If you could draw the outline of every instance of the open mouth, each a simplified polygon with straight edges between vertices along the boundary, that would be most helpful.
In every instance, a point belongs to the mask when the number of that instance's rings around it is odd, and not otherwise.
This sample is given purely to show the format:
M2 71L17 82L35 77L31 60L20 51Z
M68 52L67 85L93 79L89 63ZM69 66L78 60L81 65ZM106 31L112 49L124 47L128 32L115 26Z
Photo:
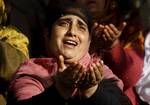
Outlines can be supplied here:
M74 47L78 45L78 42L74 40L70 39L66 39L62 42L66 45L74 46Z

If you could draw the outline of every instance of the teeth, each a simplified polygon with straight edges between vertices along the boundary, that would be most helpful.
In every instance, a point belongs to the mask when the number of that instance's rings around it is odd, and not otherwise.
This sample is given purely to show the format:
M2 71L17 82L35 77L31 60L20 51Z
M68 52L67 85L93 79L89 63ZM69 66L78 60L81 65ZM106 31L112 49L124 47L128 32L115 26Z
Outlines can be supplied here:
M64 43L69 44L76 46L77 44L78 43L72 40L67 40L65 41L64 42Z

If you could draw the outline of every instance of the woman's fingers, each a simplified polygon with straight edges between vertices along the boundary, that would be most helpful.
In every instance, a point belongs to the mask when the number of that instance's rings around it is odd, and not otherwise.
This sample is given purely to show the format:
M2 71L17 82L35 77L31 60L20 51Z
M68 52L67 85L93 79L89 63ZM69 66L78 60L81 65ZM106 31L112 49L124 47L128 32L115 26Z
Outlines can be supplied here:
M124 22L119 26L118 30L121 31L123 31L124 27L125 28L127 24L128 23Z
M80 64L76 64L78 65L74 67L76 68L73 68L74 73L73 71L73 78L72 76L73 81L75 81L77 83L81 80L82 76L85 71L84 67Z
M96 62L97 71L96 72L97 76L95 77L97 77L97 81L101 81L103 77L103 65L102 64L98 62L97 64Z
M93 36L100 37L102 34L104 27L104 25L96 23L95 22L92 28L91 32Z
M95 69L94 65L93 63L90 67L89 73L90 71L90 75L89 79L90 77L89 83L93 85L94 84L96 83L96 77L95 72L94 72L96 68Z
M115 26L112 24L108 25L110 26L110 28L113 32L113 37L116 38L117 38L121 35L122 31L123 30L120 30Z
M113 30L111 29L109 25L106 25L104 30L105 36L108 40L114 40L115 36L115 34Z
M99 38L102 36L105 41L110 41L108 40L112 41L116 40L119 36L120 37L121 34L127 23L125 22L123 22L118 28L114 25L113 24L105 25L100 24L96 23L95 22L92 28L92 31L91 31L93 35L95 35Z
M103 69L100 63L94 63L94 65L93 63L91 68L93 69L90 69L91 77L92 81L91 79L92 82L90 83L95 84L96 84L100 82L102 79L102 69Z

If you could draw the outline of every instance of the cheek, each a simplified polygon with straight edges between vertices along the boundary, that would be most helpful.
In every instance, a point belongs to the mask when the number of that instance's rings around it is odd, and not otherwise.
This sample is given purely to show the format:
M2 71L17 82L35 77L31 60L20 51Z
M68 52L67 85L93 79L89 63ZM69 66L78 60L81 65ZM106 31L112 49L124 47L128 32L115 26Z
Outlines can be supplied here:
M90 37L89 36L87 37L84 36L80 37L80 38L85 45L86 46L87 45L88 46L90 42Z
M56 28L56 29L53 30L51 34L51 38L52 42L54 39L55 41L58 40L62 39L64 36L65 32L62 30Z
M51 33L50 44L51 46L56 48L60 48L62 44L62 41L64 37L65 33L66 32L61 30L60 32L60 30L58 31L56 30L58 29L54 30L52 34Z

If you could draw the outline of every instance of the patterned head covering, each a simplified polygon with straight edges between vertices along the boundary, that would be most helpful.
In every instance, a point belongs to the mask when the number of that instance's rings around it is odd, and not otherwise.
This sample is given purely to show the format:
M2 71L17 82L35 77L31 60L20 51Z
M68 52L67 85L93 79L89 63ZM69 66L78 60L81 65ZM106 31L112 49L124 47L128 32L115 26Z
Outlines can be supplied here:
M27 37L17 29L15 27L9 26L7 27L0 27L0 40L10 44L12 46L20 51L28 58L29 57L29 53L28 48L29 42Z
M0 41L3 41L10 44L10 45L14 47L20 51L27 57L29 57L28 46L29 42L26 36L22 33L16 28L11 26L5 27L7 26L3 26L3 23L5 23L7 19L7 15L6 8L4 0L0 0Z

